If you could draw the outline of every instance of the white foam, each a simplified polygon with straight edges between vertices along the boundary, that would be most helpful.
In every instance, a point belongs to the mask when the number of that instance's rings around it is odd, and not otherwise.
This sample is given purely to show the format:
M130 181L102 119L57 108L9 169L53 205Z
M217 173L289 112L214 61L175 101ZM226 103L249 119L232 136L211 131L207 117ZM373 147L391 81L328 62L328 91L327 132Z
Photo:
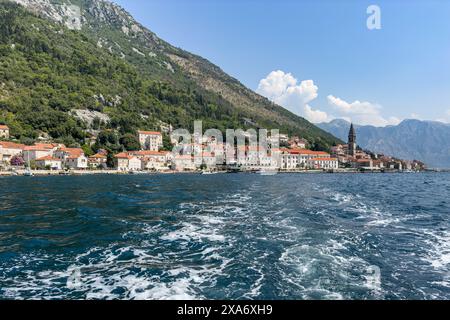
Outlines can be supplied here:
M438 232L438 231L425 230L423 232L428 239L425 241L428 246L428 252L427 256L424 260L431 264L435 269L442 270L447 270L447 272L450 272L450 231L447 230Z

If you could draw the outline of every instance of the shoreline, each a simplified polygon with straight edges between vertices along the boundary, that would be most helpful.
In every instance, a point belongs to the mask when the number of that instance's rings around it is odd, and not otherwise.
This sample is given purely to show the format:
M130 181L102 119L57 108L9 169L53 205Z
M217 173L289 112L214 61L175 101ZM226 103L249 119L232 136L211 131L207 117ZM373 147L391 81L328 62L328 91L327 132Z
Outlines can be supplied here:
M51 176L82 176L105 175L172 175L185 174L202 175L203 171L158 171L154 172L150 171L139 171L127 172L115 170L76 170L68 172L62 171L32 170L32 176L40 177ZM235 171L237 172L219 171L212 174L231 174L229 173L238 174L272 175L285 174L390 174L395 174L402 173L406 174L411 173L437 173L450 172L450 170L436 170L414 171L403 171L395 170L381 171L377 170L371 171L363 171L342 169L340 170L311 170L283 171L275 172L272 174L261 174L260 172L252 171ZM0 177L17 177L26 176L26 170L19 170L15 171L0 171Z

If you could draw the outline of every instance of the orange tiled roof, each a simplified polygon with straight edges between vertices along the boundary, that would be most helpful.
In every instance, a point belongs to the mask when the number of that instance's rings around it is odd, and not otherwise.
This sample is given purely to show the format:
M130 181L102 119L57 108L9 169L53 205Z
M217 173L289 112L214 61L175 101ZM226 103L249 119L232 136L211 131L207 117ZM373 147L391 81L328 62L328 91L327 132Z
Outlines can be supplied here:
M54 158L51 156L46 156L36 159L36 161L46 161L44 160L53 161L60 161L61 163L61 160L56 158Z
M0 146L1 146L6 149L18 149L23 150L26 146L22 144L18 144L13 142L1 141L0 142Z
M337 159L335 158L315 158L311 159L311 161L337 161Z
M325 156L330 155L326 152L320 151L314 151L307 149L296 148L294 149L288 149L284 148L280 150L284 151L282 152L287 152L291 154L297 154L312 155L321 156Z
M104 159L108 157L102 154L98 153L94 155L89 157L91 159Z
M161 132L153 131L143 131L139 130L138 132L139 134L148 135L161 135Z
M116 153L115 158L130 159L130 155L129 154L125 152L122 152L117 154Z
M6 125L0 125L0 130L9 130L9 127Z
M80 148L68 148L64 147L59 149L61 151L68 153L69 157L67 158L71 158L71 159L80 157L80 156L84 155L84 151Z
M45 151L47 152L51 150L51 149L46 148L34 145L32 146L25 146L23 150L26 151Z
M167 155L168 151L154 151L146 150L143 150L139 151L134 151L129 153L140 156L160 155L163 156L163 155Z
M47 149L52 149L59 146L57 145L59 144L55 144L41 143L35 143L34 146L38 148Z

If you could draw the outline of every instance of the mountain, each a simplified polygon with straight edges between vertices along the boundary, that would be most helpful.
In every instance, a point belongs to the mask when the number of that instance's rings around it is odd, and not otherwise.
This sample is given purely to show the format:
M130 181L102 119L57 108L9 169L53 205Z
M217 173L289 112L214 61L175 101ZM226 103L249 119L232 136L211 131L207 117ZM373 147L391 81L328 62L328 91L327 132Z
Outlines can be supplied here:
M138 128L159 129L161 125L192 129L194 119L203 119L205 128L278 128L281 132L304 137L317 149L326 149L340 141L330 134L252 91L205 59L173 46L163 40L134 20L132 16L116 4L103 0L0 0L0 123L6 123L11 127L13 135L21 140L46 136L64 141L69 144L83 144L88 134L96 136L101 130L118 131L120 135L133 134Z
M398 125L385 127L363 126L355 126L357 135L357 141L359 146L372 151L405 159L416 159L425 162L429 167L438 168L450 168L450 124L431 121L405 120ZM348 121L338 119L327 123L321 123L318 126L346 142L350 124Z

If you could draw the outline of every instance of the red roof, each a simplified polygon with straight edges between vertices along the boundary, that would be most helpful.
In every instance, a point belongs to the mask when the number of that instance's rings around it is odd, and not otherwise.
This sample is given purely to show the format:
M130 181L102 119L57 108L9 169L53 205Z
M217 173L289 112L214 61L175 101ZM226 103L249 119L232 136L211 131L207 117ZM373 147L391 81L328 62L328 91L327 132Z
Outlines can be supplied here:
M289 149L283 148L285 149L280 149L284 152L287 152L291 154L296 154L309 155L324 156L328 156L330 155L326 152L320 151L314 151L307 149L303 149L297 148L293 149Z
M33 145L39 148L46 149L52 149L59 146L57 145L59 144L52 144L40 143L36 143Z
M124 159L132 159L133 157L133 156L126 152L122 152L122 153L117 154L116 153L115 158Z
M145 150L141 151L134 151L129 153L140 156L146 156L155 155L164 156L168 154L170 152L166 151L156 151Z
M9 130L9 127L6 125L0 125L0 130Z
M70 159L78 158L83 155L84 155L84 151L80 148L68 148L63 147L63 148L58 149L63 152L68 153Z
M151 131L138 131L139 134L148 135L161 135L161 132Z
M311 161L337 161L337 159L335 158L315 158L311 159Z
M91 159L104 159L108 157L103 154L98 153L94 155L89 157Z
M18 149L23 150L26 146L22 144L18 144L13 142L1 141L0 142L0 146L1 146L6 149Z
M32 146L25 146L23 150L26 151L42 151L49 152L51 149L46 148L34 145Z
M42 157L38 159L35 160L38 161L47 161L45 160L52 161L57 161L61 162L61 160L56 158L54 158L51 156L46 156Z

